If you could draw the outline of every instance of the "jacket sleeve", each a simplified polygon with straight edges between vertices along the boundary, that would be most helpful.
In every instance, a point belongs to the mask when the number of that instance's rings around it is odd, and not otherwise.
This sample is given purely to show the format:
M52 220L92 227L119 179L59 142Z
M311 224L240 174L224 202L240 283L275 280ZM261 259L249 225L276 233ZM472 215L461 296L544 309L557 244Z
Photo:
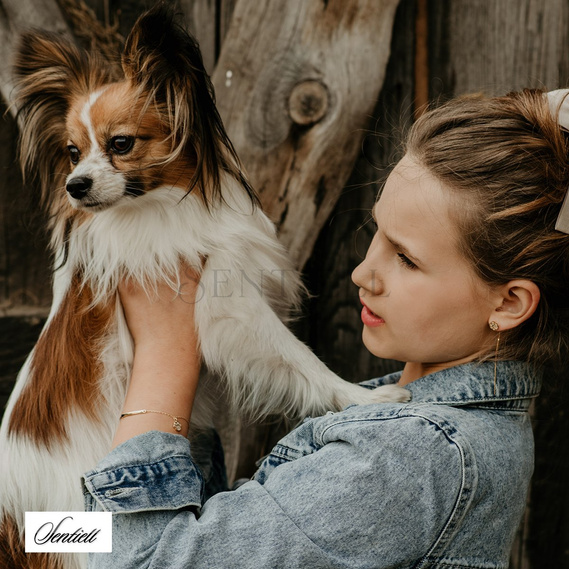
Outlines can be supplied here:
M251 568L322 568L389 567L425 557L444 530L460 498L463 473L461 454L444 434L418 418L375 422L350 429L344 426L328 429L323 445L318 451L278 465L263 482L251 480L234 491L218 493L202 505L202 478L192 460L188 440L178 435L154 432L142 434L117 447L84 477L86 509L113 512L113 553L90 554L89 569L170 568L174 569ZM377 439L378 453L368 444Z

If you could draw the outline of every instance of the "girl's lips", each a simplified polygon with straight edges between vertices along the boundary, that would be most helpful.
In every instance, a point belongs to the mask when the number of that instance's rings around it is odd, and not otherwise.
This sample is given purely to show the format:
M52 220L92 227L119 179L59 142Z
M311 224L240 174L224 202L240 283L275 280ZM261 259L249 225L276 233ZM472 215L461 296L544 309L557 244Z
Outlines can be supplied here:
M362 302L363 307L361 313L361 318L364 325L370 327L376 327L385 324L385 320L373 312L368 308L360 297L360 301Z

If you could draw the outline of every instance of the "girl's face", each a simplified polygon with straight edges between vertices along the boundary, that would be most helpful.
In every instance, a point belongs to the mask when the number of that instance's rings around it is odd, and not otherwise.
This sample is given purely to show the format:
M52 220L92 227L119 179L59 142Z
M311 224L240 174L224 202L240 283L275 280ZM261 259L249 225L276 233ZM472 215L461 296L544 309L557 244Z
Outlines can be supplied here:
M472 360L495 343L495 334L487 326L497 299L488 285L482 282L458 248L458 229L450 217L450 192L421 165L407 155L393 170L373 211L377 231L364 260L353 272L352 279L360 289L359 294L362 302L363 342L375 356L407 362L401 383L407 383L434 371Z

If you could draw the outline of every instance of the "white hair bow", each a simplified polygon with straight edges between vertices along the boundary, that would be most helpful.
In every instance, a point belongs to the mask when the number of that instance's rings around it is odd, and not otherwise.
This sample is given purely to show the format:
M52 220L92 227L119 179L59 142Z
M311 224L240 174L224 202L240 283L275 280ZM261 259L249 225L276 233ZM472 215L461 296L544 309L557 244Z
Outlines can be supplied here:
M551 91L546 94L552 115L557 118L559 125L563 128L569 131L569 89L558 89L560 90ZM556 222L555 229L564 233L569 234L569 190L566 194Z

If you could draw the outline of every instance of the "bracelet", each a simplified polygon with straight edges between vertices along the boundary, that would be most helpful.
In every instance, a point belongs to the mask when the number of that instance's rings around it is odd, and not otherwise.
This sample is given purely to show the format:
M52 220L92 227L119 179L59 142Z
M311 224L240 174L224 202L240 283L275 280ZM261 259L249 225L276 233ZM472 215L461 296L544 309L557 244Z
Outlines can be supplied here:
M168 416L173 419L173 427L177 432L181 432L182 426L179 420L181 419L187 422L189 427L189 421L182 417L178 417L165 412L153 410L143 409L124 413L120 415L120 419L123 419L124 417L137 415L142 414L151 413L155 413L164 415Z

